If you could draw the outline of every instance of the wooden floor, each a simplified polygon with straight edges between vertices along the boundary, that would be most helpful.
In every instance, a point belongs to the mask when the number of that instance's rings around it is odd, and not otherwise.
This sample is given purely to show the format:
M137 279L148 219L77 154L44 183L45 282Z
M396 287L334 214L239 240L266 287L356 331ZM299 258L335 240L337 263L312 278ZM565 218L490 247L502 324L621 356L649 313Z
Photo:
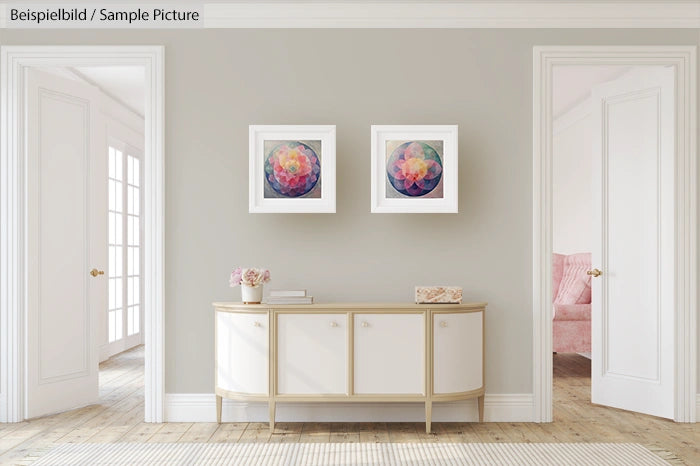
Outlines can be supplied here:
M554 422L546 424L524 423L433 423L434 434L424 434L424 423L278 423L274 433L270 434L267 423L178 423L148 424L143 422L143 346L114 357L102 364L100 376L100 404L60 414L15 424L0 424L0 464L28 464L57 444L73 442L635 442L654 449L667 450L687 465L700 465L700 429L698 425L679 424L663 419L592 405L590 401L590 360L575 354L558 354L554 356L555 388Z

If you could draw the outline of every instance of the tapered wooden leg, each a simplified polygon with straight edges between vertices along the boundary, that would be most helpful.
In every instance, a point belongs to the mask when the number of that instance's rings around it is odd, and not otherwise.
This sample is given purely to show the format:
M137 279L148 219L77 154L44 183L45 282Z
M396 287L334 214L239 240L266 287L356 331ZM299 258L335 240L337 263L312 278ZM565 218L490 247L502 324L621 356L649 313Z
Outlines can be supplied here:
M221 424L222 406L222 397L218 395L216 397L216 409L217 423Z
M432 401L428 399L425 403L426 421L426 433L431 433L432 408Z
M276 409L275 402L274 400L270 400L269 403L269 415L270 431L274 433L275 423L275 413Z
M483 395L479 397L478 398L478 404L479 422L483 422L484 418L484 395Z

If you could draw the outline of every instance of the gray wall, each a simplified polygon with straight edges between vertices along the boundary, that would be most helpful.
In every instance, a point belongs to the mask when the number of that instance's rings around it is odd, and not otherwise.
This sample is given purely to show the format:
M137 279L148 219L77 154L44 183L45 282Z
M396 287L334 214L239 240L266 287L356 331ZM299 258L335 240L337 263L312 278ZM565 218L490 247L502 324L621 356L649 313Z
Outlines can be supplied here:
M166 392L213 392L213 319L211 301L240 299L239 290L228 288L227 276L235 265L259 265L271 268L274 288L305 287L320 301L410 301L414 284L452 284L464 286L466 300L487 300L487 390L492 393L531 393L531 274L532 46L537 45L598 44L698 44L698 30L294 30L42 31L0 30L1 44L163 44L166 48ZM459 124L460 214L443 215L370 214L370 124ZM337 214L248 214L248 124L316 124L337 124Z

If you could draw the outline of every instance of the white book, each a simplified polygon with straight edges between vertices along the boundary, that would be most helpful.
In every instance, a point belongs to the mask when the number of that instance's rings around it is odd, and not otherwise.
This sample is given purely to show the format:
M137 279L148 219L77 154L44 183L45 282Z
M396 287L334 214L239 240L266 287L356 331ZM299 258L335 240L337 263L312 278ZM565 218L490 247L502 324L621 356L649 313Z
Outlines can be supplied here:
M305 297L272 297L268 296L264 300L266 304L313 304L313 297L309 296Z
M306 297L307 290L271 290L269 294L270 297Z

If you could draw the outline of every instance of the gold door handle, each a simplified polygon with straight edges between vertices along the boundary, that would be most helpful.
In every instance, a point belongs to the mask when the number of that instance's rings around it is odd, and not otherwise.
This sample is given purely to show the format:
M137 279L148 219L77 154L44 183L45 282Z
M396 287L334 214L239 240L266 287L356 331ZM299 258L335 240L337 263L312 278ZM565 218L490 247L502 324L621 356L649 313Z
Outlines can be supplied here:
M600 270L596 268L592 269L594 270L588 270L586 273L591 276L593 277L597 277L601 275L602 275L603 272Z
M96 277L99 275L104 275L105 272L101 270L99 270L95 268L94 268L90 271L90 275L94 276L92 277Z

